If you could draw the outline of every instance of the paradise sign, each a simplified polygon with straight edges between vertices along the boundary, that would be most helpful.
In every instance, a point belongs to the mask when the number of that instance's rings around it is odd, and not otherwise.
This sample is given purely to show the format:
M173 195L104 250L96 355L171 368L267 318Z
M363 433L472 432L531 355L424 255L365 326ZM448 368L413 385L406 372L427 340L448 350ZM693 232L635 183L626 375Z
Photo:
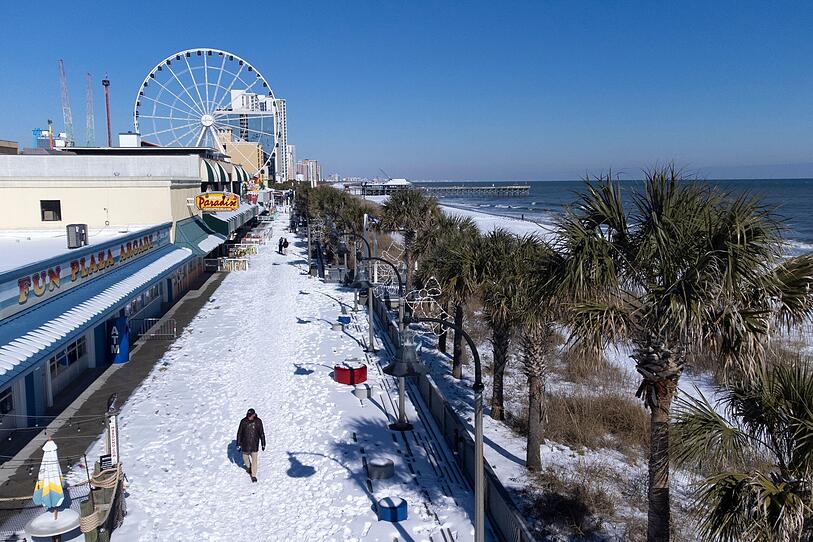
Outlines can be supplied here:
M202 211L207 212L232 211L236 210L239 205L239 199L238 194L217 192L207 192L197 196L195 200L196 207Z

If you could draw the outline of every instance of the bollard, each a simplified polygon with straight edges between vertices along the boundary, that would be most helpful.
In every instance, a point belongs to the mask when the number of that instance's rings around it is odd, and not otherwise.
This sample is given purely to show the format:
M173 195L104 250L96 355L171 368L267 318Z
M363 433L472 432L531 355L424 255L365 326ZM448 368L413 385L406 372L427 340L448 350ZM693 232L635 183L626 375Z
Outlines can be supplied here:
M87 499L80 502L80 518L83 518L93 514L96 510L90 500ZM93 529L92 531L84 533L85 542L98 542L98 529Z

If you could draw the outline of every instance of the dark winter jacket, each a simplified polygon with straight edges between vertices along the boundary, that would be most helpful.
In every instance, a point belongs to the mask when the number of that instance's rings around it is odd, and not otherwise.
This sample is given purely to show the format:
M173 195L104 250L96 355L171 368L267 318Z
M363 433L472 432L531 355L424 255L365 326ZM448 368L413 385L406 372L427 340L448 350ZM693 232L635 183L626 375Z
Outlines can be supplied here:
M244 453L249 453L258 451L260 442L262 443L262 447L265 448L266 442L263 426L261 419L256 416L254 420L250 420L246 417L241 420L237 435L237 446L241 448Z

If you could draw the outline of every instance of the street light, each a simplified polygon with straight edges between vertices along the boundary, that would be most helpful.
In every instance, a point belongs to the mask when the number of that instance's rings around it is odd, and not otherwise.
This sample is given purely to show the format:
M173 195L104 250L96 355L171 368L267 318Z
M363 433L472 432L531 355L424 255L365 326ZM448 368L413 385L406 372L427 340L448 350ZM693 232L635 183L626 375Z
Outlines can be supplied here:
M390 426L392 430L407 431L412 429L412 425L406 421L405 406L405 378L419 374L415 369L418 365L414 344L410 341L407 345L404 336L404 307L405 303L404 296L404 284L399 271L393 263L383 258L375 257L359 258L357 254L357 261L380 261L385 263L393 269L399 285L399 316L398 320L399 330L399 345L395 361L384 369L385 374L398 377L399 391L399 408L398 421ZM365 274L364 281L360 280L353 283L359 287L369 287L370 283ZM370 330L373 324L372 303L370 302ZM372 300L372 288L368 290L369 299Z
M366 288L368 295L368 330L369 334L368 341L369 341L368 352L375 353L375 348L373 318L373 309L372 286L366 275L366 271L358 266L359 259L357 252L356 256L354 274L354 281L351 285L352 288L361 289ZM347 234L362 240L366 246L368 258L372 256L372 253L369 241L363 236L355 232L348 232Z
M412 317L409 321L417 323L434 323L453 330L465 339L472 353L475 367L475 377L473 385L474 394L475 440L475 542L484 542L485 493L484 488L483 424L483 395L484 385L482 381L481 365L478 351L472 339L459 325L439 318L430 318Z
M360 268L356 264L356 269L354 275L354 281L350 284L351 288L367 290L368 312L368 321L369 335L367 352L375 353L374 331L373 324L373 287L368 278L366 269Z
M390 429L398 431L409 431L413 429L412 424L408 423L406 419L405 408L405 378L418 376L423 373L423 369L417 357L414 343L411 337L404 339L402 333L402 344L400 344L395 360L383 369L383 372L388 375L398 377L399 387L399 412L397 422L389 425Z

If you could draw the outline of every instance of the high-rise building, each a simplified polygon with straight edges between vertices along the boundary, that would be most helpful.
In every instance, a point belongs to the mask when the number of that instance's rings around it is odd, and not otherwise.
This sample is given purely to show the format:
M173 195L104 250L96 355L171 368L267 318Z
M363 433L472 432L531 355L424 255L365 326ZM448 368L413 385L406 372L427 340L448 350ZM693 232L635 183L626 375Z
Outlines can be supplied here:
M276 143L274 151L275 159L275 172L274 176L276 182L284 182L288 180L288 169L287 160L288 156L287 147L287 111L286 100L278 98L275 102L277 116L276 121L276 127L277 131L276 138Z
M287 169L287 176L289 180L295 180L296 172L295 145L287 145L286 148L287 153L286 157Z
M321 168L317 160L311 160L305 159L303 163L305 167L305 177L307 181L317 182L321 182Z

